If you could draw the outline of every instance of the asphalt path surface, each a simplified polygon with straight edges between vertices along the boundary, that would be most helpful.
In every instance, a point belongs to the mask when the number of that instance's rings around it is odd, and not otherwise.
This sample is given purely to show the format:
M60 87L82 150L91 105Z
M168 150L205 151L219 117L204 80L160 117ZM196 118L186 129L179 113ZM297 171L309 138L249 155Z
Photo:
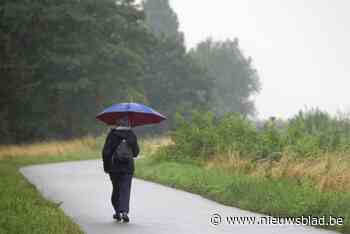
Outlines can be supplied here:
M337 233L310 227L291 225L248 225L228 224L225 216L248 217L262 217L262 215L219 204L196 195L137 179L133 179L130 206L130 224L118 223L112 219L113 209L110 202L110 196L112 188L108 175L104 174L101 161L96 160L51 164L25 167L19 171L48 199L58 203L65 213L81 226L85 233L92 234L181 234L231 233L248 234L317 234ZM219 217L213 215L218 213L221 217L221 224ZM213 225L212 221L218 225Z

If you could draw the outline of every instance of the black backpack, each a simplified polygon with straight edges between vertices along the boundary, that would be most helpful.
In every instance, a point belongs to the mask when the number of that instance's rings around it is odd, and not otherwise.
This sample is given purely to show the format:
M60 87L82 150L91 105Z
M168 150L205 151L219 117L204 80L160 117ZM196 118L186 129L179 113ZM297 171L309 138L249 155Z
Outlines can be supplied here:
M112 156L112 168L115 168L116 165L119 164L127 163L132 159L133 155L131 148L125 139L123 139L116 149Z

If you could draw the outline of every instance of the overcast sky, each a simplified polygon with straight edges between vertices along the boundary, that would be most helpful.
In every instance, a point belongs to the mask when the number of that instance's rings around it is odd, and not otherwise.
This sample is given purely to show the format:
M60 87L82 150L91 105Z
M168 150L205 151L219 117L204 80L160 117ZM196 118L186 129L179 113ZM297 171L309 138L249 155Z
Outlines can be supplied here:
M350 106L350 0L237 0L233 1L229 0L208 1L198 0L170 0L171 5L178 15L180 24L180 30L185 33L187 48L192 47L209 36L218 40L237 37L240 39L240 45L245 55L251 56L260 75L262 86L262 92L255 97L258 111L261 118L272 116L286 118L307 107L317 107L335 114L338 110L348 113Z

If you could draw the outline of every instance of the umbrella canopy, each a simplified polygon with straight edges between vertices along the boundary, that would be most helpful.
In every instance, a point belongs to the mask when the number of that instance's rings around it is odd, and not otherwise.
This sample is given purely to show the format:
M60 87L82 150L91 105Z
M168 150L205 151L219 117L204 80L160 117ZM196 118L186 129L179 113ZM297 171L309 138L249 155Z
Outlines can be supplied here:
M131 127L149 124L153 124L158 123L166 119L166 117L149 107L142 104L136 103L119 103L121 104L116 104L109 107L96 116L97 119L109 125L116 125L117 120L125 116L129 116L128 117Z

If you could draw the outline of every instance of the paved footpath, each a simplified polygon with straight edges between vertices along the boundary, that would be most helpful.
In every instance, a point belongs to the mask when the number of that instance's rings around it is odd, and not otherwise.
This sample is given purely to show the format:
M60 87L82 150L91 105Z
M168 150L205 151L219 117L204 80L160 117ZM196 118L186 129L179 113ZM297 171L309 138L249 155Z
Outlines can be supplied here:
M84 161L42 165L25 167L21 169L21 173L25 175L30 182L34 184L45 197L53 201L61 203L61 207L67 215L71 216L75 222L79 224L86 233L91 234L185 234L227 233L248 234L327 234L337 233L309 227L305 227L293 225L234 225L226 223L225 216L253 216L261 217L261 215L222 205L193 194L137 179L133 180L132 189L130 223L126 224L117 223L112 218L113 210L110 202L111 184L108 176L103 173L101 161L95 160ZM221 224L215 226L210 223L211 216L216 213L220 214L223 218Z

